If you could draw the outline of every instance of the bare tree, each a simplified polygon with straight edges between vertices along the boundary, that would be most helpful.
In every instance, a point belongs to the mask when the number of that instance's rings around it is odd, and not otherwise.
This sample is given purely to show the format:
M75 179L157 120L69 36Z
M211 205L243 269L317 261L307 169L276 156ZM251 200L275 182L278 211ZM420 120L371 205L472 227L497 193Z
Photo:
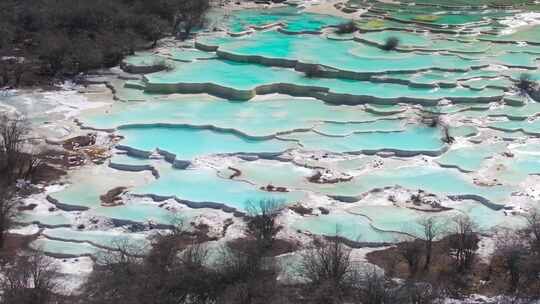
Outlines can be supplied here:
M515 292L521 282L521 277L524 272L525 261L528 251L525 242L514 232L506 231L500 235L499 235L496 241L496 246L494 254L492 258L492 262L499 262L500 265L504 270L508 276L509 287L511 292Z
M522 231L524 238L529 243L530 249L540 256L540 210L536 209L532 209L526 217L527 225Z
M218 279L216 283L219 287L218 294L218 303L235 304L255 304L272 303L276 301L276 296L280 294L277 288L277 280L278 269L272 257L264 257L257 248L249 248L246 250L240 250L232 248L225 248L222 252L217 275Z
M207 266L208 262L206 250L193 240L190 246L185 244L187 231L178 227L166 233L162 233L152 239L152 245L148 253L144 254L136 244L120 242L117 247L98 260L100 261L83 287L83 297L87 299L85 303L98 304L112 303L125 304L172 304L195 303L211 303L216 299L218 292L222 287L216 279L220 276Z
M147 296L145 293L148 288L148 280L141 278L144 273L141 258L137 256L139 252L133 245L125 241L116 242L114 250L110 250L103 252L99 258L99 263L95 265L93 271L88 278L82 288L82 297L90 304L104 304L108 303L129 304L142 304Z
M436 302L440 297L438 290L432 285L428 283L422 282L410 281L406 281L396 292L397 294L395 303L427 304L431 304Z
M0 190L0 251L4 248L5 242L6 233L14 226L14 222L18 215L17 202L14 196L13 192L10 187L1 187Z
M422 242L418 239L411 237L403 241L397 245L398 252L401 257L405 260L408 266L410 277L415 276L418 271L422 255L423 247Z
M533 297L540 298L540 280L537 279L540 277L540 211L537 209L533 209L526 217L527 225L521 230L516 238L522 241L526 246L526 255L521 257L521 261L520 265L518 264L523 272L520 275L520 280L522 279L523 283L518 285L521 290L527 288L528 293ZM509 252L515 256L518 252ZM515 250L514 248L508 248L510 249Z
M28 157L23 152L24 143L29 139L27 137L29 132L28 123L24 118L20 117L11 118L7 116L2 116L0 119L0 171L2 171L5 177L4 183L8 185L12 184L16 178L26 175L27 172L25 167Z
M367 272L362 277L357 297L360 302L364 304L377 304L396 303L395 299L395 295L392 289L387 286L385 277L374 269Z
M400 44L400 39L394 36L391 36L386 39L384 44L380 47L384 50L387 51L392 51L397 49Z
M258 201L250 201L247 203L248 209L247 207L248 212L247 223L248 233L256 239L259 249L264 250L271 249L275 239L276 234L278 233L281 227L277 225L276 219L279 214L282 205L281 201L273 199L262 199Z
M477 230L476 226L468 216L456 216L452 221L453 223L452 233L449 237L450 254L454 259L458 272L464 272L469 270L473 263L478 247L479 238L476 230Z
M182 39L187 39L194 28L203 26L206 20L206 14L210 7L210 0L182 0L178 2L176 10L177 11L174 24L174 33L179 34Z
M523 73L525 74L521 74L518 80L514 81L514 89L519 92L517 93L521 96L526 96L532 94L535 90L538 85L532 78L531 74Z
M51 259L47 258L41 252L35 252L28 256L17 256L13 262L2 268L2 275L0 278L0 286L3 292L0 298L0 303L35 304L41 304L56 303L56 293L60 287L59 283L61 276L58 272L58 268Z
M338 34L346 34L355 32L357 29L355 24L353 20L346 22L337 25L336 30L335 32Z
M443 228L440 222L438 222L437 218L433 217L424 217L426 218L421 218L418 222L421 228L421 238L424 243L424 251L425 257L424 266L424 270L428 271L431 263L433 251L433 244L436 239L442 234Z
M298 271L299 276L309 282L311 289L310 295L315 298L315 302L320 303L340 303L348 294L352 293L355 285L360 277L358 269L351 259L351 250L343 244L342 239L336 236L329 241L316 245L311 249L302 254L302 259L299 266Z

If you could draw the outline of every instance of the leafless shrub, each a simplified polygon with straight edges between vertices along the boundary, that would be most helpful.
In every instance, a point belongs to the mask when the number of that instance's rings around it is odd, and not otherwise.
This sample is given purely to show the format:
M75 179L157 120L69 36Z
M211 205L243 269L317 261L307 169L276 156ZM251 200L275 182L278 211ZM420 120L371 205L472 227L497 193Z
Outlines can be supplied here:
M279 293L276 279L277 279L278 270L272 258L263 256L258 248L249 248L246 250L239 250L231 248L225 248L222 253L217 274L218 280L216 283L221 286L218 291L218 303L225 303L257 304L270 303L276 303Z
M514 82L514 88L517 92L518 90L519 95L524 96L530 95L536 89L538 85L539 84L532 80L532 76L530 74L524 73L525 74L521 74L518 80Z
M334 237L329 241L316 245L311 249L302 254L302 259L298 269L299 276L308 282L310 293L316 303L339 303L352 293L355 286L359 281L360 276L358 267L351 259L351 250L342 243L342 239L338 237Z
M207 12L210 8L210 0L185 0L176 3L176 12L174 26L174 31L180 38L184 39L188 38L190 34L194 28L203 26L206 20L205 16Z
M278 233L281 227L277 225L276 220L283 205L282 201L271 199L262 199L258 201L249 201L247 204L248 215L247 220L248 234L252 236L256 239L258 245L261 250L267 250L271 248L274 242L276 234Z
M499 235L496 241L496 246L495 251L492 257L492 263L498 263L501 267L507 277L507 280L510 292L515 292L521 283L525 272L526 260L528 249L524 241L514 232L509 231L505 231L500 235Z
M354 21L348 21L350 22L345 22L338 25L336 31L337 34L349 34L355 32L357 29L355 25Z
M52 260L46 257L41 252L35 252L27 256L17 256L14 261L2 268L0 279L0 287L3 293L0 297L0 303L13 304L13 303L22 304L32 304L36 303L45 304L51 304L56 303L56 293L61 287L58 282L61 277L56 266Z
M432 258L433 252L433 244L435 240L441 236L444 230L441 222L435 217L424 217L419 220L418 223L421 227L420 236L424 244L424 253L425 257L424 264L424 269L425 271L429 270Z
M19 213L17 209L17 205L18 203L14 196L13 191L8 187L0 187L0 251L4 248L5 242L6 233L14 226L16 219Z
M377 304L396 303L396 298L395 289L389 286L388 285L384 276L376 271L377 270L373 269L372 270L364 274L361 280L360 285L358 289L357 299L364 304Z
M323 72L322 68L319 65L313 64L309 65L308 65L305 70L304 73L307 78L312 78L319 77L321 76Z
M408 265L409 271L410 276L415 276L418 271L422 257L423 249L424 246L420 240L415 238L409 237L397 245L398 252L401 257Z
M474 222L467 216L458 216L452 219L453 226L451 231L452 233L449 237L449 245L450 255L453 259L457 270L461 273L468 271L472 266L476 256L476 251L478 248L479 237L477 232L477 228Z
M398 37L392 36L393 37L388 37L382 47L383 50L388 51L396 50L400 43L400 41Z

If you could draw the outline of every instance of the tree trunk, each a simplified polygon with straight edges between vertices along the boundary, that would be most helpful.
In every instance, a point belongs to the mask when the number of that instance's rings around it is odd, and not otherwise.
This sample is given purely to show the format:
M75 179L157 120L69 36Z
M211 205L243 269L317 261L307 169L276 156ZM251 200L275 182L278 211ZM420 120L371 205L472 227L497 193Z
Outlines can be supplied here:
M426 244L426 256L425 260L424 269L426 271L428 271L430 266L431 261L432 249L432 245L431 241L427 241Z

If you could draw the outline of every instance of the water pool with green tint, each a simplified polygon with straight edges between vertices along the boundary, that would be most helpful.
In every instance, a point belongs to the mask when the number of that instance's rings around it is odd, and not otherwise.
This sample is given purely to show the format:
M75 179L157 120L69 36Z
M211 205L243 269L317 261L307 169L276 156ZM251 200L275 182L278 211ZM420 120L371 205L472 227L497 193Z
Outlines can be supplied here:
M240 32L246 30L251 26L262 26L279 22L286 24L285 28L289 31L297 32L302 31L316 31L320 30L324 27L333 25L337 25L346 21L345 19L328 15L315 14L302 12L298 9L294 7L282 7L284 8L264 9L243 9L229 16L225 16L225 22L230 32Z
M263 198L272 198L285 203L291 203L303 199L305 194L295 191L283 193L271 192L266 192L258 189L258 187L247 183L235 181L217 176L217 172L213 170L200 169L177 170L170 168L161 168L162 177L145 186L135 189L135 193L146 194L155 194L163 196L175 196L180 199L200 203L208 202L224 204L242 211L247 209L249 201L256 201Z
M384 132L356 133L343 137L330 137L324 136L311 132L293 133L282 136L282 138L298 140L304 148L311 150L323 150L341 153L366 150L381 150L388 149L406 151L424 151L431 152L438 151L443 148L443 144L440 139L441 135L439 130L435 128L419 127L412 126L401 132Z
M391 118L392 116L383 116L364 111L361 107L328 105L321 101L313 99L304 99L276 98L260 101L236 102L200 95L195 97L191 96L178 96L170 99L152 100L145 103L115 103L112 108L107 108L106 113L97 111L84 115L81 119L85 125L97 128L112 129L120 126L134 124L149 124L164 123L180 125L180 124L196 126L212 126L224 129L233 129L252 136L269 136L279 133L301 129L310 129L325 121L338 122L372 122L382 118ZM358 126L352 125L345 125L353 130ZM382 122L374 126L381 126L386 124Z
M123 61L125 63L130 65L139 66L152 66L158 64L162 62L165 62L165 58L162 57L155 54L151 52L139 52L134 55L126 57Z
M186 64L182 64L172 71L160 72L146 75L148 90L159 94L159 90L152 89L152 85L175 84L202 84L209 83L239 90L250 91L265 85L284 83L322 88L328 88L332 93L368 96L390 99L397 99L401 97L437 100L445 97L452 98L489 97L500 96L504 93L500 90L488 89L473 92L469 89L460 87L450 88L428 88L412 87L398 84L351 80L347 79L317 78L307 77L303 74L290 69L280 68L274 68L256 64L242 63L224 60L207 60Z
M145 247L150 245L149 241L146 236L147 235L132 233L113 232L99 231L80 231L67 228L58 228L54 229L45 229L42 233L43 235L52 239L58 239L76 241L86 241L92 244L109 248L113 248L123 243Z
M540 44L540 37L538 34L540 31L540 25L535 25L523 28L513 33L505 35L493 36L495 35L487 35L481 36L481 38L489 41L504 42L527 42L535 44Z
M511 132L523 131L524 132L536 135L540 135L540 121L536 120L532 121L524 120L508 120L504 121L496 122L489 124L489 126L494 128Z
M326 135L337 136L346 136L355 133L380 132L394 132L403 131L404 127L404 122L398 119L393 119L391 120L379 120L374 122L356 123L353 124L349 123L342 123L328 122L314 128L315 131L322 133Z
M440 165L457 167L457 168L468 171L475 171L480 169L483 163L487 158L495 156L505 150L506 145L501 143L495 143L497 144L483 145L479 144L461 148L452 149L436 160Z
M531 175L540 173L540 160L538 142L540 104L512 92L514 81L527 72L535 82L540 80L538 26L508 28L497 19L521 12L495 9L451 9L442 7L371 2L361 2L360 7L373 9L354 22L361 31L339 36L332 27L348 20L340 18L302 12L299 7L218 12L216 27L233 33L281 21L283 29L255 30L246 35L229 35L224 32L205 32L198 36L199 47L214 46L219 51L209 52L193 48L164 45L157 50L138 53L125 59L128 64L146 66L164 59L170 64L171 70L108 81L119 101L105 108L86 111L76 118L86 126L112 130L124 137L119 144L146 151L165 150L193 163L185 170L178 170L164 160L134 158L124 154L114 155L109 161L119 164L153 166L159 173L159 179L147 172L125 172L108 168L108 163L70 171L67 188L50 196L65 204L90 208L80 212L25 212L20 222L63 227L45 229L42 236L30 244L47 252L74 255L97 255L100 249L90 244L109 247L119 239L144 244L148 242L143 234L123 232L74 230L80 216L115 219L129 222L170 224L178 216L187 220L214 218L223 211L190 208L180 203L171 211L147 198L131 196L123 206L101 207L99 196L116 187L127 187L130 194L173 197L203 206L230 207L245 212L249 201L270 198L290 204L299 202L316 208L322 205L330 209L330 214L304 217L286 212L280 219L285 231L299 230L316 234L333 235L339 225L339 234L353 240L376 242L396 242L404 233L417 233L417 219L432 213L385 205L375 206L364 200L347 204L338 199L353 198L379 188L398 186L415 191L420 189L445 197L456 195L474 195L502 205L515 203L513 193L524 192ZM477 201L446 201L453 210L436 214L445 220L457 214L468 214L485 234L498 227L518 227L522 218L491 209ZM37 93L29 97L43 102L13 97L2 98L1 103L25 113L40 112L31 120L41 123L55 119L51 112L55 105L49 96ZM246 96L249 101L234 101L203 94L182 94L182 84L214 84ZM300 71L303 63L323 65L327 68L364 74L340 75L367 80L308 77ZM456 143L449 146L441 141L442 130L417 123L427 111L442 114ZM330 169L353 176L351 180L334 184L311 183L308 179L316 170ZM269 95L269 84L296 85L304 90L311 86L315 92L296 92L301 96ZM260 66L254 56L300 62L296 68L277 67L277 60ZM385 51L376 46L395 36L401 41L401 50ZM266 192L259 188L269 185L286 187L288 192ZM335 106L352 97L363 105ZM502 183L495 186L480 186L477 179ZM403 21L381 19L385 13ZM468 0L460 0L454 5L475 4ZM385 101L386 105L369 104L370 100ZM240 170L240 176L230 179L235 171L229 167ZM532 200L523 207L537 206L538 202ZM430 21L423 25L408 21ZM513 157L504 156L501 152L512 152ZM397 151L401 156L392 155L387 151Z
M430 9L422 6L422 9L417 11L408 10L406 11L401 10L401 11L392 12L391 16L399 20L420 22L428 24L441 25L443 26L448 25L453 26L466 25L470 25L473 23L485 22L487 18L499 18L511 15L512 14L506 12L489 10L483 11L476 11L472 12L466 11L436 11L436 8L431 8L432 12L426 11ZM424 18L428 16L433 18Z
M103 250L86 243L65 242L65 241L52 240L44 238L40 238L30 243L30 247L34 249L41 250L47 253L60 254L70 256L75 256L96 255Z
M92 208L96 208L100 206L100 196L105 194L110 190L117 187L130 187L144 183L144 176L127 172L114 170L104 166L86 168L72 172L69 177L70 183L65 189L50 194L51 197L64 204Z
M177 126L172 127L164 126L142 126L140 127L130 127L122 128L120 133L125 139L122 144L141 150L148 151L153 151L158 148L176 154L178 158L188 160L197 156L213 154L242 153L240 152L253 153L278 153L298 146L294 141L285 141L274 139L254 139L230 132L223 132L205 129Z
M317 63L343 70L370 73L397 71L415 71L421 69L437 68L450 70L459 69L465 70L477 66L483 66L480 61L463 59L455 56L444 56L432 54L406 53L387 52L376 47L363 44L353 41L337 41L314 35L288 35L273 31L257 32L248 36L236 38L231 37L228 42L223 42L223 38L215 42L210 38L203 40L202 43L219 45L219 50L236 54L250 56L254 55L271 58L298 60L307 63Z
M417 33L410 33L395 31L383 31L385 32L365 33L358 36L362 39L382 45L391 37L398 37L400 42L400 47L409 48L426 48L432 46L432 42L428 35L421 35Z
M283 181L272 178L272 172L285 170L286 166L262 162L241 164L237 166L243 173L242 178L257 184L264 183L268 181L280 186L289 185L296 189L307 190L334 196L356 196L374 189L399 185L412 190L422 189L442 196L465 194L481 196L498 204L508 203L512 187L502 186L484 187L475 185L470 177L458 171L438 167L426 166L408 166L404 165L377 170L370 170L354 177L351 181L334 184L326 184L308 183L307 178L310 174L301 170L288 168L289 176L284 177ZM369 161L360 159L357 164L345 161L346 169L350 170L362 167Z
M186 61L191 61L199 59L207 59L216 57L215 53L207 52L202 51L197 49L173 49L168 52L169 53L165 53L162 55L168 55L171 59L175 60Z
M307 231L318 234L332 236L337 234L348 239L361 242L393 242L399 239L400 234L375 230L370 224L369 220L363 216L355 215L343 212L335 212L328 215L305 217L293 220L289 225L293 228Z

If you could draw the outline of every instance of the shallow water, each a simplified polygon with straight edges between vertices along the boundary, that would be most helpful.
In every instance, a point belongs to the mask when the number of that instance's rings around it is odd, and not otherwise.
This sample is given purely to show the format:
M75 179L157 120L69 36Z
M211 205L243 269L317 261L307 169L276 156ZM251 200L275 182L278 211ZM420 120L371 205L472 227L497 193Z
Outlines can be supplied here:
M117 153L110 162L136 167L151 166L160 176L152 176L149 171L129 172L107 168L108 163L70 175L70 185L50 196L64 204L88 207L88 212L26 212L23 221L68 227L46 229L42 235L62 240L40 238L31 244L48 252L72 255L96 254L99 249L89 243L107 247L116 241L117 233L101 231L77 231L75 218L80 215L142 223L170 224L174 213L190 220L212 216L219 210L246 212L251 201L271 198L288 205L297 203L329 209L331 213L306 216L286 214L282 218L287 230L329 235L336 233L336 224L342 237L365 242L392 242L418 231L417 220L432 213L394 206L390 202L362 204L362 195L381 188L399 186L412 191L423 190L444 198L452 210L436 214L446 220L460 213L470 216L483 232L489 233L500 226L518 226L523 219L496 209L506 205L518 204L525 209L537 207L539 202L532 196L518 198L515 194L540 190L530 179L540 172L537 136L540 132L538 103L513 91L514 82L525 72L534 80L539 80L539 26L510 29L497 20L520 12L477 9L461 9L454 12L439 7L422 5L414 6L375 3L373 11L356 21L366 32L344 35L335 34L330 27L346 20L331 16L302 13L295 7L233 11L221 20L220 26L233 33L281 21L282 29L253 30L251 34L230 36L225 33L205 33L196 39L203 45L217 47L217 52L185 48L160 48L156 53L138 53L124 61L135 66L149 66L164 59L171 69L146 75L140 80L112 79L118 101L106 108L90 111L76 117L86 126L113 131L124 138L120 145L148 152L163 150L175 154L177 159L191 161L186 170L177 169L154 153L151 160ZM99 196L118 186L128 187L128 195L152 195L159 198L174 197L179 210L175 213L149 198L133 196L123 206L102 207ZM24 112L47 112L51 106L48 102L37 104L16 96L3 99L2 103ZM308 179L318 170L331 170L351 176L352 180L331 184L311 183ZM420 122L427 112L441 113L455 142L450 145L441 139L445 135L440 125L432 127ZM320 64L329 73L323 77L308 77L302 72L303 64ZM385 51L376 46L395 36L400 39L399 51ZM294 96L269 94L278 93L274 83L288 87ZM247 101L227 100L223 90L244 96ZM286 192L269 192L260 189L269 185L285 187ZM125 232L119 238L141 241L141 235ZM388 12L394 19L381 20L377 9ZM194 84L207 84L203 89L189 91ZM432 18L430 22L420 25L415 22ZM467 200L454 199L460 195L467 195ZM44 118L38 115L34 118L39 124Z

